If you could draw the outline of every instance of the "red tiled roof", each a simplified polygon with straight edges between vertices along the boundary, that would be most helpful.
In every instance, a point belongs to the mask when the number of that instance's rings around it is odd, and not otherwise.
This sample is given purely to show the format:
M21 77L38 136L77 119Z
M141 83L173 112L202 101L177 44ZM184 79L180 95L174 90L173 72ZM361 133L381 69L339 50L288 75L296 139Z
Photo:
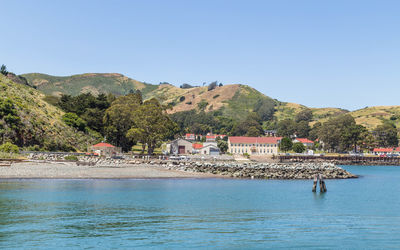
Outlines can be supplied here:
M283 138L281 137L252 137L236 136L232 136L228 138L231 143L279 143L277 142Z
M374 148L373 152L393 152L393 148Z
M194 143L193 145L192 143L192 147L195 149L200 149L204 146L203 145L198 143Z
M95 145L92 146L94 147L116 147L110 144L106 143L101 142L103 143L99 143Z
M206 138L215 138L219 137L222 138L226 136L227 135L220 135L216 134L218 135L206 135Z
M302 143L314 143L314 142L306 138L298 138L294 139Z

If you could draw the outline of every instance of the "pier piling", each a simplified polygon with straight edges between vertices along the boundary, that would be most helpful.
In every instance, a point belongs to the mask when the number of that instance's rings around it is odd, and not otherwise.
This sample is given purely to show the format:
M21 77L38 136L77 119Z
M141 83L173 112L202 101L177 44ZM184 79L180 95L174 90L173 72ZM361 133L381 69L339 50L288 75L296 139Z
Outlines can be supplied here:
M323 178L322 174L316 174L314 177L314 181L313 185L312 192L316 192L317 184L319 179L320 192L323 193L327 191L326 185Z
M312 192L316 192L317 185L318 179L318 175L315 175L314 178L314 182L312 190Z

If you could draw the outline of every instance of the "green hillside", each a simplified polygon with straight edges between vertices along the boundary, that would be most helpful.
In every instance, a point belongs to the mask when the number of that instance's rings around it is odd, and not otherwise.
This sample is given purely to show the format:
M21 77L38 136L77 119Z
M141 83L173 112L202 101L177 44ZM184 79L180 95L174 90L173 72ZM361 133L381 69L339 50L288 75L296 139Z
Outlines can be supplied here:
M69 76L54 76L38 73L22 74L22 76L26 78L30 85L35 86L41 91L47 95L59 96L61 94L66 94L75 96L84 93L92 93L93 95L97 95L101 93L111 93L117 95L123 95L127 94L131 91L138 90L142 91L144 94L156 88L158 86L137 81L120 74L112 73L92 73Z
M43 100L44 94L26 85L15 83L0 74L0 100L4 108L4 103L11 103L12 109L16 111L16 117L15 121L11 121L7 120L7 116L0 117L0 132L3 139L17 141L19 145L26 147L36 145L45 150L85 150L87 145L91 145L96 139L81 132L77 132L63 122L61 118L64 113L60 109L49 104Z
M90 92L95 95L102 93L112 93L116 95L124 95L133 90L140 90L145 99L156 98L162 103L171 107L168 113L173 113L192 110L199 110L202 106L205 112L220 110L225 116L237 119L242 119L246 117L248 113L254 110L255 104L261 100L275 102L275 108L274 119L278 121L285 119L293 119L300 111L309 108L303 105L294 103L284 102L273 99L246 85L232 84L217 87L209 91L207 86L182 89L170 84L153 85L137 81L120 74L112 73L99 74L89 73L85 74L61 77L35 73L23 75L31 86L36 86L37 89L48 95L58 96L61 94L77 95ZM381 107L371 107L351 112L338 108L310 108L313 114L313 121L311 125L318 121L325 122L331 117L346 113L350 114L356 119L357 123L361 124L370 129L374 128L386 120L390 120L397 125L400 125L400 106L383 106Z
M172 105L171 113L193 110L194 109L198 110L200 105L204 102L206 112L212 111L221 110L225 116L231 117L237 119L245 118L249 112L253 111L255 104L260 100L269 100L274 103L275 101L252 88L246 85L234 84L227 85L208 90L208 87L196 87L187 89L183 89L167 84L163 84L153 91L144 96L150 98L154 97L158 99L163 103Z
M380 125L385 121L389 121L396 125L398 129L400 126L400 106L377 106L373 107L369 107L354 111L350 113L355 119L357 123L362 125L370 129L375 128Z

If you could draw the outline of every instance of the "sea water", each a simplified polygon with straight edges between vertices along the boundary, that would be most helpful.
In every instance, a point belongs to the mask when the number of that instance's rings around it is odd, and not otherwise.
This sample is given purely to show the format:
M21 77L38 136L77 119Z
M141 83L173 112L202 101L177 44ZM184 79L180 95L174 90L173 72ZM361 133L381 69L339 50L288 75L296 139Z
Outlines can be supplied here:
M49 180L45 179L19 180L0 180L0 248L49 249L72 248L105 248L166 248L170 249L187 248L263 249L268 248L319 248L331 249L400 248L400 167L386 166L344 166L350 172L360 175L359 179L337 180L326 180L328 192L323 194L311 192L313 180L252 180L230 179L156 179L102 180Z

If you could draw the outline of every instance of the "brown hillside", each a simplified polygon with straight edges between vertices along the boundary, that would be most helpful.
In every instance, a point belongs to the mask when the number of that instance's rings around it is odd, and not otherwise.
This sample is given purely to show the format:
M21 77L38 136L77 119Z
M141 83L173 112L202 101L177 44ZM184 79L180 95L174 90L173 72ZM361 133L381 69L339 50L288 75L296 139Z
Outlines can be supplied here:
M191 110L197 108L199 103L203 101L208 102L207 108L204 110L207 111L217 110L228 104L226 102L232 99L235 94L239 89L240 84L235 84L233 85L228 85L216 88L210 91L207 90L207 87L201 87L189 89L181 96L185 96L185 100L174 106L171 112L172 113Z

